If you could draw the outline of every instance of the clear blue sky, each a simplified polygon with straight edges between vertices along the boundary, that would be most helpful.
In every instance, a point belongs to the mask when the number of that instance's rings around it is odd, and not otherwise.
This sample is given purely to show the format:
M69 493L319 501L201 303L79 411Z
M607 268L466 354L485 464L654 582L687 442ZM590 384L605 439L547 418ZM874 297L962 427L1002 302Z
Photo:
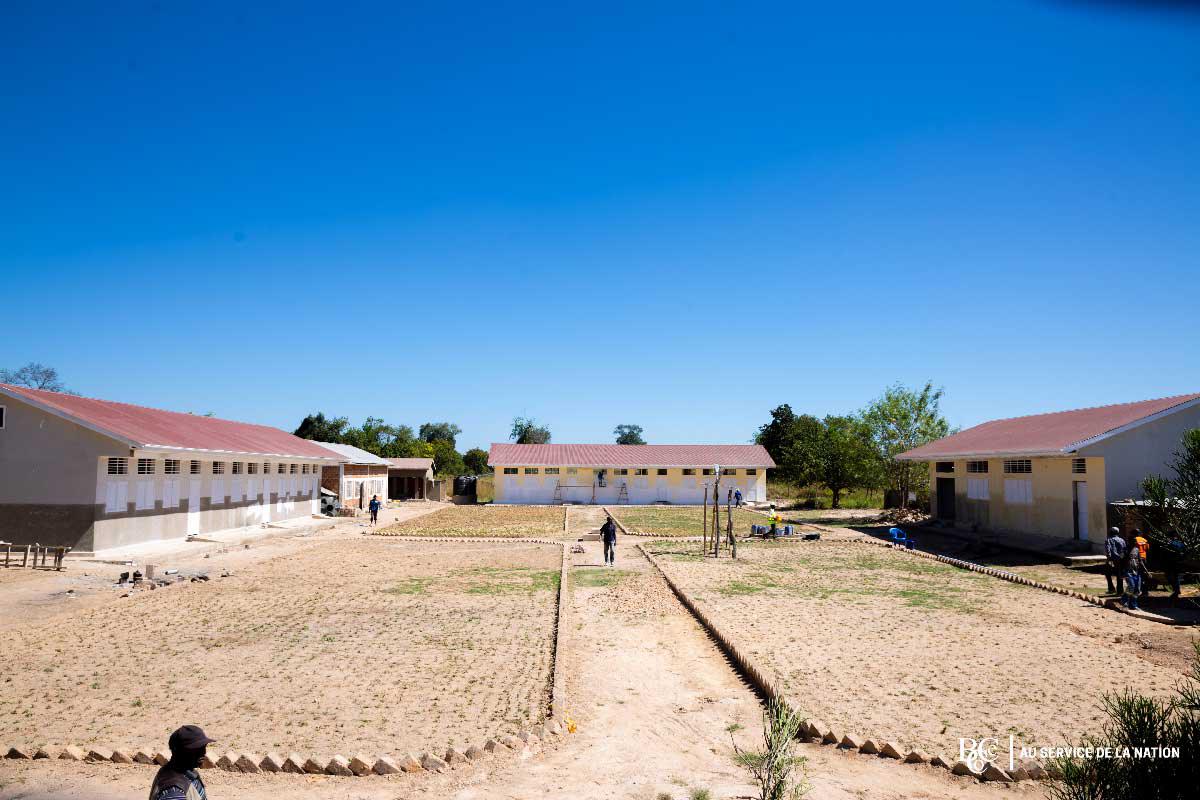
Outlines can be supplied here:
M5 3L0 15L0 274L4 288L0 367L36 360L56 366L80 394L291 427L308 411L413 424L446 418L462 425L461 447L504 441L513 415L530 414L551 427L556 441L609 441L616 423L643 424L650 442L747 441L777 403L820 414L858 409L894 381L944 385L951 423L1200 391L1200 15L1077 2L688 3L328 4L247 10L249 4L105 3Z

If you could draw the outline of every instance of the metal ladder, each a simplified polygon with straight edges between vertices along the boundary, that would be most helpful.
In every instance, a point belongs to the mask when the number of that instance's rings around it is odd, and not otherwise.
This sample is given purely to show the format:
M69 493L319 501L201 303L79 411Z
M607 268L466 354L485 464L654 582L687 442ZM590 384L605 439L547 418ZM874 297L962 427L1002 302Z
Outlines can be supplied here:
M618 496L617 501L618 504L629 504L629 496L627 486L627 482L622 482Z

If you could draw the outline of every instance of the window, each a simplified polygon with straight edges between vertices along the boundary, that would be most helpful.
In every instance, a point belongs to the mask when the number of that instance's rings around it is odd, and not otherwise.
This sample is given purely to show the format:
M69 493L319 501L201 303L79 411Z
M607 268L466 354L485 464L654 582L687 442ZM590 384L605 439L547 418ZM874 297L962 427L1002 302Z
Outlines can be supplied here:
M180 474L180 467L181 463L180 460L174 459L166 459L164 462L164 474L172 475L176 475Z
M1074 458L1072 461L1072 474L1086 474L1087 471L1085 458Z
M510 475L514 475L518 473L518 469L515 467L505 467L503 470L503 474Z
M619 476L628 476L628 469L621 468L623 469L614 469L614 473Z
M286 474L286 465L282 463L277 465L277 474Z
M935 471L941 473L950 473L954 472L954 462L950 461L940 461L936 463Z
M1010 504L1023 505L1027 505L1032 504L1032 481L1028 479L1016 479L1014 480L1005 480L1005 502Z
M695 469L686 468L682 470L682 474L686 476L694 476L696 473Z
M524 474L529 475L535 475L539 473L538 468L526 467L524 470Z
M573 467L571 468L567 468L566 473L569 475L575 475L578 473L578 469Z
M665 476L668 475L668 469L664 468L661 468L657 469L657 475L661 476Z
M723 474L730 476L736 476L738 470L734 468L728 468L723 471Z
M711 468L705 468L702 470L702 474L706 476L710 476L714 474L714 470Z
M988 461L985 460L981 461L968 461L966 465L966 471L969 473L985 474L989 472Z
M263 462L262 467L262 473L265 475L269 475L271 472L271 466L270 462Z
M195 475L200 474L201 470L201 462L198 460L190 460L189 473Z
M1014 459L1004 461L1003 471L1007 474L1030 474L1032 471L1031 459Z
M550 475L557 475L560 473L560 469L556 467L549 467L544 470L545 474Z
M750 476L754 476L757 475L758 470L753 468L746 470L746 475Z
M247 474L257 474L258 470L258 466L257 462L247 462Z
M216 475L225 473L225 466L224 462L218 462L216 461L212 463L212 474Z
M112 475L123 475L127 474L128 459L124 458L109 458L107 465L107 474Z
M309 464L306 463L302 465L302 471L301 469L302 474L308 474L309 470Z
M635 469L635 475L640 476L644 476L648 475L648 470L643 468L644 469Z
M297 474L297 464L293 463L289 465L289 473L295 475L293 474Z
M989 500L990 494L989 482L987 478L968 478L967 483L967 499L972 500Z
M139 458L137 461L137 474L142 475L153 475L155 472L155 460L150 458Z
M320 465L316 464L312 464L311 467L311 473L316 474L320 472Z
M243 474L244 470L244 466L243 462L238 462L234 461L236 462L232 462L232 474L236 475Z

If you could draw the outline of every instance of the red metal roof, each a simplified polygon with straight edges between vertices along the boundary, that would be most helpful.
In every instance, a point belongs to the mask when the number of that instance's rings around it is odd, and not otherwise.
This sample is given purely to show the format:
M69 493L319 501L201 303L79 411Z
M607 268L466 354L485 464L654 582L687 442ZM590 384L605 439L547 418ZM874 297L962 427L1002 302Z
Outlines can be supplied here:
M1199 393L1144 401L990 421L903 453L898 458L924 461L958 456L985 455L1039 455L1070 452L1082 442L1200 399Z
M626 445L604 444L525 444L493 443L490 450L488 465L615 467L706 467L714 465L733 467L758 467L773 468L775 464L765 449L759 445Z
M3 392L28 401L37 406L140 447L158 447L322 459L343 460L339 455L317 444L272 427L206 417L5 384L0 384Z
M429 458L404 458L392 457L386 459L392 468L410 470L427 470L433 466L433 459Z

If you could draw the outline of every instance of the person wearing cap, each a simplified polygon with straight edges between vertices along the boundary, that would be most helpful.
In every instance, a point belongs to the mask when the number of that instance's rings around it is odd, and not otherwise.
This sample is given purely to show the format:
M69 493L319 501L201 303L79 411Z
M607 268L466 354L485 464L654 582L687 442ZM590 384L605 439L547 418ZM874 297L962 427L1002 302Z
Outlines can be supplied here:
M167 741L172 758L157 771L151 787L149 800L206 800L205 786L197 770L205 756L207 746L215 741L208 737L199 726L185 725L173 732Z
M615 523L611 515L608 515L600 530L603 546L604 561L606 566L613 566L615 561L616 527Z
M1105 571L1108 593L1122 596L1125 592L1123 587L1127 546L1118 527L1112 527L1108 529L1108 534L1105 544L1105 552L1106 558Z

